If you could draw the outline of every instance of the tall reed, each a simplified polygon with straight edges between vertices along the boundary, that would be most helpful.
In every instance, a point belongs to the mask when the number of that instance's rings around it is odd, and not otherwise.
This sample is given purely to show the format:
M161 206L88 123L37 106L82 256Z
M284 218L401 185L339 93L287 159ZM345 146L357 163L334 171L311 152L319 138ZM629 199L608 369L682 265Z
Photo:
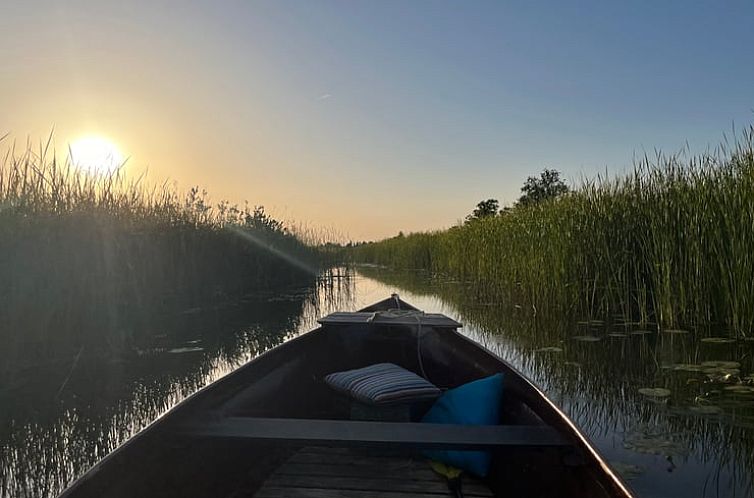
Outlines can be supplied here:
M754 127L749 127L733 145L724 144L715 151L687 158L685 154L646 156L637 161L633 173L613 179L598 178L584 183L570 194L532 206L517 207L498 216L481 219L445 230L401 236L355 247L350 253L355 260L404 268L419 268L468 280L479 293L479 299L520 306L546 313L585 317L620 314L623 318L642 322L655 321L663 328L680 326L725 328L730 334L745 338L754 331Z
M130 178L117 171L111 174L93 174L59 161L45 145L38 150L9 148L0 163L0 362L0 377L12 369L75 354L82 349L118 353L141 336L161 333L159 316L199 306L210 306L261 290L287 285L313 285L320 262L319 252L303 242L260 207L238 207L225 202L211 205L205 193L194 187L185 196L166 186L148 188L141 178Z

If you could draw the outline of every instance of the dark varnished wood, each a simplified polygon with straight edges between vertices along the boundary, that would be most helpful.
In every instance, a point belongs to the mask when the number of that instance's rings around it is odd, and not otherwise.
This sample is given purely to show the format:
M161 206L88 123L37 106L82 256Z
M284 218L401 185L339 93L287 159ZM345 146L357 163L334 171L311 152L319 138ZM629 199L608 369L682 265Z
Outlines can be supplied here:
M346 420L349 415L349 403L326 387L322 380L328 373L389 361L420 374L424 370L429 380L445 389L500 372L504 374L503 426L547 426L570 444L570 449L557 446L501 446L493 451L492 469L485 483L495 496L631 498L629 491L569 419L532 384L506 362L473 341L449 328L400 325L347 324L322 326L265 353L211 385L195 393L101 461L60 495L67 498L180 496L184 498L251 496L288 461L307 466L319 463L295 460L312 458L311 452L298 455L298 448L279 444L279 440L229 437L199 437L181 432L186 426L211 425L227 417L247 417L328 420ZM317 496L375 496L401 498L412 496L439 496L432 493L386 491L342 490L313 490L305 487L287 488L269 486L261 496L299 496L309 498ZM416 309L393 296L360 311L369 313L391 309ZM369 479L363 474L369 464L361 466L357 476ZM344 456L331 455L325 464ZM422 336L417 341L417 328Z
M348 496L359 496L366 493L376 497L395 496L409 497L430 495L436 498L450 495L446 480L431 470L426 460L420 457L387 455L360 450L322 447L304 447L278 468L255 493L254 497L277 496L320 496L326 491L336 496L347 493L356 493ZM494 496L485 484L470 476L465 476L463 480L464 495L469 498L486 498ZM313 459L327 463L303 464L299 462Z
M499 447L526 446L537 447L569 447L572 443L558 433L554 428L546 426L506 425L483 426L365 421L240 417L227 417L220 420L186 427L185 432L194 436L302 443L337 444L352 446L376 446L444 449L487 449Z
M349 325L360 324L365 325L370 324L374 325L409 326L413 327L419 325L423 327L450 328L454 329L460 328L462 324L444 315L435 313L403 313L399 310L395 312L336 312L319 319L317 322L323 325Z

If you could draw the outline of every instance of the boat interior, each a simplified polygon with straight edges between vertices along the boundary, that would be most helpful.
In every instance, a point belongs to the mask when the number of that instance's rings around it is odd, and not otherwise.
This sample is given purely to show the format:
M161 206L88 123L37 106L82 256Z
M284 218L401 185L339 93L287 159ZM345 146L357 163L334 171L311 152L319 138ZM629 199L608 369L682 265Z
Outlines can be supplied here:
M342 496L396 498L453 496L445 477L433 472L423 452L429 449L489 451L492 455L491 471L485 479L467 475L461 478L462 496L579 497L630 496L557 409L533 385L492 354L454 330L459 324L436 317L424 317L406 303L392 298L350 316L321 321L323 326L270 351L189 399L174 413L149 429L110 457L118 460L118 472L101 463L102 475L86 480L72 496L301 497ZM323 379L328 374L385 362L397 365L422 376L444 390L502 372L504 385L500 420L498 426L473 426L422 424L420 420L432 403L422 402L397 411L381 407L366 407L328 386ZM401 313L384 314L393 300L401 307Z

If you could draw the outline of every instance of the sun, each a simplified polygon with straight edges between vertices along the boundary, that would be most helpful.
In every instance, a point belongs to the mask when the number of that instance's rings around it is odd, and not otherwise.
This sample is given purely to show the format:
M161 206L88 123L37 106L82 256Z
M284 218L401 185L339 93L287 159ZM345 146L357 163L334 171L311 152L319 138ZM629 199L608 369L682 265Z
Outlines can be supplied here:
M79 138L70 144L70 159L72 164L76 167L95 173L108 173L112 172L124 164L124 157L117 146L110 140L101 136L90 135Z

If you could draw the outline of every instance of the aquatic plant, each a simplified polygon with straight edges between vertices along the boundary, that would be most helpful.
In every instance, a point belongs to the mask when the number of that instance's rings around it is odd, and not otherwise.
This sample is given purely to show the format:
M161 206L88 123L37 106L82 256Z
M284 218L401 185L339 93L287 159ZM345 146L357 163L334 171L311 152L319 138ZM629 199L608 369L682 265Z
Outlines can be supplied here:
M698 469L696 485L700 490L706 479L718 479L722 496L750 496L752 488L751 473L742 471L753 467L754 391L754 365L749 344L743 341L728 346L703 343L692 334L659 334L653 330L640 330L623 338L583 344L573 338L599 320L578 321L562 315L546 316L542 313L480 298L486 291L477 289L473 282L450 279L445 275L431 275L425 271L406 271L365 265L357 267L359 273L379 280L394 289L439 301L439 308L464 324L464 332L515 366L554 399L589 437L604 444L606 453L622 443L629 461L657 470L665 464L668 470L674 468L673 458L682 457L684 465L693 465ZM603 329L598 334L611 330L610 320L605 320ZM648 476L642 484L651 487L653 478ZM685 483L678 490L698 489ZM637 324L631 323L625 330L630 330Z
M264 289L293 284L312 284L322 261L318 250L306 244L260 206L237 206L224 202L212 204L204 191L194 187L185 196L166 185L149 187L142 178L128 177L118 170L109 174L97 174L71 166L70 162L58 160L49 144L17 151L11 144L0 162L0 283L0 323L1 379L13 369L75 355L86 344L86 353L103 351L116 354L141 335L159 334L160 317L196 307L210 307Z
M356 246L350 252L355 261L405 268L419 268L473 283L481 302L496 302L551 315L585 318L620 316L624 322L657 322L660 332L677 333L680 324L702 336L710 325L726 328L732 337L744 337L754 331L754 198L754 127L749 127L734 144L723 144L717 150L690 157L684 154L645 156L638 160L631 175L585 181L580 187L555 199L506 210L499 215L439 231L411 234Z

